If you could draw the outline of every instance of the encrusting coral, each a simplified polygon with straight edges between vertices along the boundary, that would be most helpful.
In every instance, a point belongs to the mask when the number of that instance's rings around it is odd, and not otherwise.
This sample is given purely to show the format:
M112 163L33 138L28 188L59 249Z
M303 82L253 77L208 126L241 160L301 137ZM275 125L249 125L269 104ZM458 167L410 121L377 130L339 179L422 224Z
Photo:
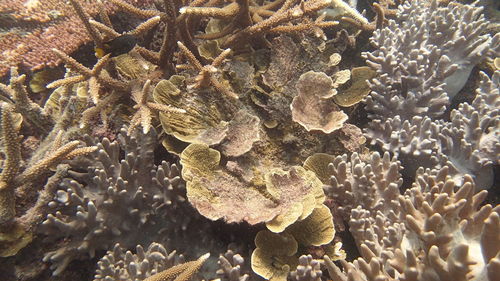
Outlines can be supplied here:
M0 276L15 280L75 280L131 280L292 281L401 280L491 280L500 275L500 218L496 190L490 189L497 172L500 128L499 105L500 71L494 66L500 40L476 6L450 1L420 0L397 1L381 0L370 8L366 1L316 0L213 0L97 1L72 0L57 7L50 0L45 8L38 0L23 2L36 22L44 22L49 33L66 22L68 29L78 23L74 41L62 46L50 40L43 41L42 50L52 43L50 59L39 48L39 61L27 54L21 67L33 68L62 61L66 67L65 76L40 87L40 75L20 74L12 67L8 83L0 84L0 166L0 251L1 257ZM12 20L29 19L18 0L9 12ZM72 51L91 39L95 53L73 55ZM4 22L5 7L0 3L0 22ZM2 56L19 52L11 45ZM6 58L3 65L10 68L14 60Z

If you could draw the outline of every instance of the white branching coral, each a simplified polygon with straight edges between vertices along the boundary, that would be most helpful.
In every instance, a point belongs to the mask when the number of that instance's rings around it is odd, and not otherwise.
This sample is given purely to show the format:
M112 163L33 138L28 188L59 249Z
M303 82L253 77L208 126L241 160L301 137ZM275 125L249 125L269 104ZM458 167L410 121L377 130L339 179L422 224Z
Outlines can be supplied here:
M493 36L482 33L488 22L481 14L482 8L452 2L443 6L438 5L438 1L429 2L417 0L407 2L399 7L397 20L390 20L386 28L375 31L371 40L377 49L363 54L369 65L377 71L377 76L371 83L372 94L366 98L368 116L371 121L365 131L372 144L380 145L384 150L398 154L406 169L413 170L417 168L412 162L429 168L449 165L458 186L462 183L464 174L471 174L479 188L488 188L492 185L493 177L492 165L497 161L490 156L498 153L499 140L498 91L499 86L498 71L491 76L481 73L476 99L470 104L462 103L458 110L454 110L449 121L445 117L445 110L449 107L454 96L463 88L469 77L473 67L488 57L495 57L500 51L500 33Z
M57 249L46 254L43 260L53 262L54 275L61 273L71 260L88 255L94 257L96 250L109 249L118 243L127 248L156 238L142 235L146 230L157 233L168 224L168 219L164 219L165 207L174 208L178 202L184 200L180 193L183 186L177 165L164 162L155 166L153 150L156 145L156 133L152 128L147 135L139 134L127 137L124 128L116 141L112 142L105 138L97 145L99 149L83 162L74 163L78 168L87 167L84 173L77 170L70 172L72 178L65 179L60 186L55 199L48 205L53 211L42 224L40 228L41 232L48 235L49 240L65 238L65 242Z
M429 170L419 169L414 184L400 196L397 188L391 188L388 183L398 183L397 162L391 162L386 155L383 162L377 153L372 153L370 161L364 161L357 155L353 155L350 162L346 157L339 157L330 165L332 176L332 184L328 189L337 193L337 200L345 211L350 209L349 226L361 254L360 258L351 263L343 261L344 273L326 260L331 276L334 280L372 280L378 278L394 280L492 280L500 274L500 237L497 232L500 227L499 206L481 205L487 195L486 191L476 192L475 184L470 176L465 176L462 185L458 188L449 173L449 168L445 166L438 170ZM375 163L387 163L382 166ZM390 174L397 177L391 179Z
M500 153L500 71L496 71L491 80L485 73L480 73L480 79L475 98L471 104L463 103L459 105L458 109L454 109L451 113L450 122L445 123L444 127L441 131L439 142L441 145L436 157L441 165L448 165L456 181L460 182L462 174L472 174L476 183L480 188L487 188L493 185L493 166L500 163L498 156Z
M218 261L219 269L216 273L220 279L218 280L229 281L246 281L250 278L248 274L242 273L249 270L246 268L245 259L239 254L237 254L233 249L228 249L224 255L220 255Z
M125 280L140 281L175 265L182 257L177 256L175 251L168 253L164 246L158 243L151 243L146 250L140 245L136 246L135 254L130 251L126 251L117 243L112 250L107 252L105 256L100 259L94 280L95 281Z

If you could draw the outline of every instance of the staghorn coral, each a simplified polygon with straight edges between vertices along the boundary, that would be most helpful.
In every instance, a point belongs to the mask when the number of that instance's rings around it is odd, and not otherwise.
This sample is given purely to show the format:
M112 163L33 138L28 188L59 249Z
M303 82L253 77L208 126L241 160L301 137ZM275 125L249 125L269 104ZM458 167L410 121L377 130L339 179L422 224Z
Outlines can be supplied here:
M51 145L43 146L49 151L43 151L38 155L33 155L26 166L23 162L20 142L21 138L18 133L19 128L17 120L23 120L14 117L14 106L2 102L1 107L2 144L5 155L0 176L0 220L2 243L0 250L0 256L5 257L14 255L31 241L33 226L38 223L41 206L46 203L46 193L54 183L49 180L42 190L40 195L29 209L20 211L16 201L20 198L33 196L30 192L44 175L50 173L51 168L66 160L86 155L96 150L94 146L80 147L80 142L76 140L63 144L63 130L56 130L57 134Z
M1 221L2 231L1 256L6 257L14 255L33 240L35 229L46 213L46 205L50 200L55 189L66 173L67 165L59 165L64 161L86 155L98 148L91 146L81 148L81 142L72 137L70 127L75 117L79 112L79 101L76 97L69 98L65 95L60 93L61 101L56 108L52 106L42 107L30 99L24 84L26 76L18 74L17 70L13 68L11 72L11 80L9 86L0 84L1 92L7 97L2 101L3 125L3 134L2 149L6 156L2 164L3 176L1 205L2 215ZM24 130L33 130L34 134L28 137L18 134Z
M167 280L175 277L174 281L187 281L191 279L210 256L208 252L197 259L197 260L184 263L177 265L144 279L144 281L158 281Z

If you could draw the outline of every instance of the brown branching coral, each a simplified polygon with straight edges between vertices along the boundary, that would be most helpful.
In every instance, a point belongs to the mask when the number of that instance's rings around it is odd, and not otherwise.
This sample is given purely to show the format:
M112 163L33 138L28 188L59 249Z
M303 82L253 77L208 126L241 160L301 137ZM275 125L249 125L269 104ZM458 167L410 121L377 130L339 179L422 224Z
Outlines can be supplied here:
M19 172L21 164L21 156L19 140L19 136L14 127L14 123L12 115L13 111L10 105L4 105L2 108L2 115L3 143L6 156L0 177L0 188L2 192L0 208L1 212L0 223L4 223L14 218L15 214L15 199L14 192L16 188L22 185L28 184L50 170L50 168L65 160L87 154L95 150L97 147L84 147L78 148L80 141L73 141L66 144L62 145L60 139L63 134L59 134L59 138L54 142L50 153L41 160L33 164L20 173Z
M45 134L48 133L53 125L53 120L45 113L41 107L30 99L25 85L26 75L19 75L19 74L16 68L11 68L11 74L10 83L8 86L0 83L0 90L8 102L12 102L15 110L23 116L24 120Z
M16 70L12 69L10 86L0 85L6 99L2 103L2 148L5 158L2 164L1 184L2 188L0 202L1 216L0 221L2 242L0 246L0 256L13 256L33 239L33 231L43 216L46 205L53 194L54 188L59 182L66 171L58 166L64 161L91 153L96 147L81 147L80 141L68 137L67 129L77 110L77 101L73 98L63 101L62 97L57 110L50 112L50 106L42 107L30 99L24 85L26 75L18 75ZM45 140L35 147L37 152L29 153L20 150L30 141L18 133L20 128L24 130L34 129L37 133L30 137L34 138L41 137ZM47 176L55 169L56 173L47 180Z
M325 8L331 4L331 0L310 0L298 3L297 5L295 0L290 0L284 2L282 7L275 12L270 17L245 28L230 36L224 42L222 46L234 46L240 45L243 43L248 43L251 39L270 31L274 28L278 28L288 22L301 18L306 15L313 13L321 9ZM283 28L283 31L287 31L287 28ZM324 26L329 27L335 24Z
M67 77L53 82L46 86L49 88L55 88L61 86L70 85L84 81L89 79L89 84L93 84L91 94L93 100L96 101L98 100L98 92L99 84L101 84L124 91L127 87L126 83L112 78L105 74L101 74L101 72L108 61L109 61L110 55L107 55L103 57L96 63L92 69L87 68L78 62L74 59L57 49L53 49L53 52L57 54L65 63L68 67L79 73L79 75ZM92 82L90 82L90 78L92 78Z
M50 169L65 160L88 154L95 150L97 147L79 147L80 141L72 141L62 145L61 135L63 134L59 133L51 148L51 151L40 160L33 163L27 168L22 170L22 161L20 147L20 138L14 125L13 110L11 105L2 105L2 141L6 158L3 163L2 172L0 175L0 221L2 241L0 248L0 256L4 257L14 255L31 241L31 231L35 224L39 222L39 215L35 212L40 210L40 201L46 204L47 197L44 189L42 192L35 205L25 212L22 217L17 214L16 197L16 191L31 185L42 176L50 171ZM54 185L49 182L46 187L47 191Z
M21 160L21 155L18 135L14 126L13 118L12 116L13 112L11 106L2 106L2 142L4 146L4 152L6 156L0 177L0 223L3 223L9 220L15 216L14 192L15 188L14 184L15 178L18 172Z
M147 101L150 93L150 85L151 81L147 80L143 87L141 91L133 90L132 95L132 99L137 103L134 107L138 111L131 117L130 125L128 130L129 134L141 123L144 133L147 133L151 127L152 111L156 111L168 113L176 113L181 114L187 112L183 109L180 109L167 105L151 102Z
M177 42L181 52L187 58L193 68L199 72L198 76L195 79L197 83L193 86L196 88L205 87L209 85L213 86L221 93L231 98L238 99L238 96L234 92L223 85L214 77L214 73L217 72L218 68L225 58L230 54L231 50L227 49L220 53L213 61L210 65L203 66L196 58L186 46L181 42Z

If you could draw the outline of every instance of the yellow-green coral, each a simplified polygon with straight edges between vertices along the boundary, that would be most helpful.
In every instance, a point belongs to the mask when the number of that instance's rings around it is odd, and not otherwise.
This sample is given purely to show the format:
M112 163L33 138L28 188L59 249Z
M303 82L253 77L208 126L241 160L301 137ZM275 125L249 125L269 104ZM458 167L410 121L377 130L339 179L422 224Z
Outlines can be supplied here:
M238 222L245 221L251 224L266 222L267 227L274 232L280 232L299 219L303 219L310 215L315 207L321 205L324 200L321 180L317 179L314 173L299 166L293 166L287 171L280 168L261 167L250 174L247 181L237 174L238 169L247 170L252 168L245 167L246 163L229 162L223 167L220 162L221 154L216 150L200 144L191 144L181 153L182 175L186 182L187 195L190 202L203 215L213 220L222 218L228 222Z
M304 249L311 246L324 246L329 254L336 259L344 257L344 252L340 249L341 243L331 244L335 234L333 223L333 219L329 209L325 205L321 205L313 210L309 216L287 227L285 231L280 233L275 233L268 230L263 230L258 233L255 239L256 249L252 252L251 263L253 271L262 277L268 280L285 281L291 268L295 268L298 264L298 259L300 255L305 254Z
M294 237L290 234L274 233L264 230L258 233L255 239L256 248L253 252L251 258L251 263L252 269L255 273L268 280L285 281L291 267L298 264L297 258L295 255L298 249L298 244Z
M216 106L212 104L208 104L201 96L189 95L179 89L184 81L176 77L169 80L162 80L156 85L153 96L155 101L160 104L167 105L185 110L185 113L175 112L164 112L160 113L160 121L165 131L180 140L188 143L205 144L210 145L219 143L226 135L228 123L222 119L221 114Z
M336 103L341 106L345 107L349 107L354 105L362 101L370 92L370 88L368 82L370 79L374 78L376 74L374 70L369 67L363 66L365 67L356 67L351 70L351 84L346 90L342 90L337 93L333 98Z

